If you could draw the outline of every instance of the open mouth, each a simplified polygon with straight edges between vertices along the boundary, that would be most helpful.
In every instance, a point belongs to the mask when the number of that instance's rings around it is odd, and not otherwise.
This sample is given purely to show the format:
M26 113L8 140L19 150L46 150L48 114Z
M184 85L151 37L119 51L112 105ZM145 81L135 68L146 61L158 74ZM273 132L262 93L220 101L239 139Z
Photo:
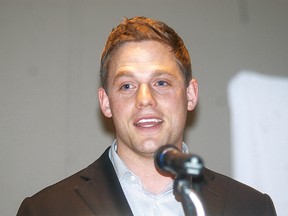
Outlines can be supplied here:
M145 119L141 119L133 124L137 127L148 128L153 127L162 123L163 121L164 120L153 118L149 118Z

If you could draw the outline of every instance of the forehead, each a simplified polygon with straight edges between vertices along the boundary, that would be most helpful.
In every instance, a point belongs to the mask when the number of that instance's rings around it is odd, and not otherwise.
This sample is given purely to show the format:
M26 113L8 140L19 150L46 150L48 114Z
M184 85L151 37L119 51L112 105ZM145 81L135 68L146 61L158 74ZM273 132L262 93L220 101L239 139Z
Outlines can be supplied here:
M146 68L146 70L154 69L157 70L164 70L164 71L169 69L173 70L180 69L176 58L174 54L169 46L156 41L142 41L140 42L129 42L124 44L116 50L111 59L109 69L109 73L117 71L120 69L125 69L130 67L134 67L141 68L141 66Z

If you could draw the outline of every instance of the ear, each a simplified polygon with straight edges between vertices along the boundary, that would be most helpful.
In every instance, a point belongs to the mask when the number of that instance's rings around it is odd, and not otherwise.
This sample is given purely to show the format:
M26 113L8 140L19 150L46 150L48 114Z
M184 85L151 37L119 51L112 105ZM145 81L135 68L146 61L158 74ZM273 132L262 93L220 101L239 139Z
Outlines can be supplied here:
M98 91L98 97L100 105L102 112L106 117L110 118L112 117L112 113L111 110L108 96L106 92L103 88L99 88Z
M189 86L187 88L187 98L188 102L187 106L187 110L190 111L194 110L195 107L197 103L198 99L198 85L197 80L193 79L189 82Z

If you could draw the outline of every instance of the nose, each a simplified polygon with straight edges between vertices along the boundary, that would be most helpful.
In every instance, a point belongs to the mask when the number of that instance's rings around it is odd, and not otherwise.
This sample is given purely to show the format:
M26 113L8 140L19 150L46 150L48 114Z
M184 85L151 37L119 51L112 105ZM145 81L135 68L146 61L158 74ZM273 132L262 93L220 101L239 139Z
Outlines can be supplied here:
M136 104L137 108L145 107L149 106L153 106L152 107L156 105L156 101L153 95L153 90L148 86L150 85L145 84L141 84L137 92L136 100L137 100Z

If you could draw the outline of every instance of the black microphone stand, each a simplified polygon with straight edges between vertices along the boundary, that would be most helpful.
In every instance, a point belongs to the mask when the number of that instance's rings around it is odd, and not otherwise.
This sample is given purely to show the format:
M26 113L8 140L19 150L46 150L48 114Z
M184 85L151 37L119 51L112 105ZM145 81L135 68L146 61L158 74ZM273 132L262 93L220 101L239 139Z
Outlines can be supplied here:
M202 203L196 192L193 188L194 184L199 184L202 179L202 172L204 167L204 163L203 161L199 156L195 155L191 155L187 154L187 158L183 164L182 169L180 169L176 175L176 179L174 180L173 191L175 195L180 195L181 199L182 206L184 210L186 216L193 216L195 212L197 216L205 216L205 211ZM197 179L197 182L193 181Z
M173 190L175 195L180 195L181 199L182 206L186 216L194 216L194 212L198 216L205 216L205 213L203 205L201 201L194 190L192 186L192 181L193 181L191 176L181 176L180 178L178 175L174 181Z
M202 173L204 166L203 160L198 156L196 155L180 153L178 149L174 146L170 145L166 145L159 148L158 152L155 155L155 161L156 167L165 172L169 172L176 176L173 186L173 191L175 195L181 198L182 206L186 216L192 216L196 213L197 216L205 216L205 213L203 205L192 186L197 186L194 184L199 184L202 179ZM192 181L197 180L196 183Z
M200 183L202 179L202 171L204 167L204 162L199 156L195 155L190 155L186 160L182 167L178 172L174 181L173 187L173 191L175 195L180 195L181 199L182 206L184 210L186 216L192 216L196 213L197 216L205 216L205 211L202 203L195 190L196 184ZM196 180L198 181L193 181Z

